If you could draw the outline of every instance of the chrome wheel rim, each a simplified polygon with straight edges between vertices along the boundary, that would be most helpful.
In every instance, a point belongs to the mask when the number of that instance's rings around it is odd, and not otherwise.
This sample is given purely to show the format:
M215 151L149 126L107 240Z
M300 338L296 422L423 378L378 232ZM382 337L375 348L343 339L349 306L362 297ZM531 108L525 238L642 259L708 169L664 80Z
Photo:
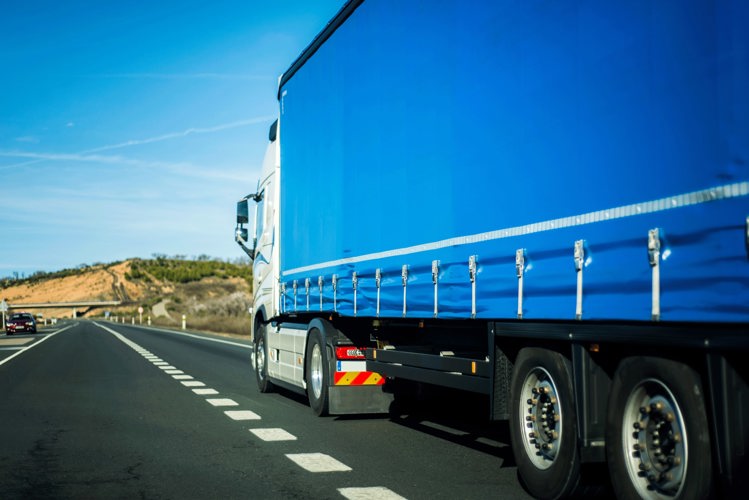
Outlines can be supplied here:
M675 397L665 384L655 379L646 379L634 388L627 400L624 411L622 433L622 444L625 464L631 481L642 498L658 500L678 497L683 490L688 460L688 444L683 415Z
M555 382L547 370L541 367L535 367L527 375L521 387L519 410L519 421L522 428L523 445L527 456L536 468L544 470L552 466L558 453L563 436L562 427L562 411Z
M264 342L264 338L262 337L258 339L255 357L256 357L256 367L257 377L262 381L264 378L266 358L265 351Z
M322 392L323 378L323 372L322 353L319 344L314 344L310 360L310 378L309 382L311 386L315 399L319 399Z

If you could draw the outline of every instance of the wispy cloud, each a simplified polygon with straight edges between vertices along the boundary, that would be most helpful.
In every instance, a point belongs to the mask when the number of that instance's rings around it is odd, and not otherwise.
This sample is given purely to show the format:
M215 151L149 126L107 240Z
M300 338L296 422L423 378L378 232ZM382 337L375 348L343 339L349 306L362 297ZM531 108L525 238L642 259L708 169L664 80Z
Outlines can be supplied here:
M27 143L37 144L40 142L39 138L32 136L22 136L24 137L19 137L15 139L16 142Z
M0 151L0 157L31 158L31 160L4 166L0 166L0 170L6 170L50 160L55 161L73 160L78 161L98 161L106 163L113 163L122 162L111 160L118 157L110 157L88 156L92 153L100 152L181 138L191 135L211 133L267 122L276 117L272 115L262 116L209 127L197 128L189 128L185 130L142 139L135 139L115 144L98 147L71 154L59 154L31 153L12 151ZM154 165L158 162L142 162ZM139 161L135 160L120 159L127 161ZM111 158L106 160L101 158Z
M238 74L202 72L204 73L186 73L182 74L178 73L173 74L167 73L123 73L105 74L83 75L88 78L139 79L166 79L170 80L179 79L203 79L226 80L236 80L269 81L274 79L272 76L266 75Z
M0 151L0 157L21 158L31 159L26 164L34 162L51 161L86 162L144 168L151 168L171 171L178 174L200 178L236 180L246 181L248 176L233 172L222 172L215 169L199 166L186 162L170 162L141 160L115 155L104 155L85 153L36 153L16 151ZM0 167L0 170L7 169L14 165L4 167Z
M82 153L92 153L133 146L158 142L172 139L185 137L189 135L211 133L266 122L272 120L274 116L268 115L210 127L202 128L190 128L183 131L170 133L145 139L139 139L131 140L116 144L104 146L83 151Z

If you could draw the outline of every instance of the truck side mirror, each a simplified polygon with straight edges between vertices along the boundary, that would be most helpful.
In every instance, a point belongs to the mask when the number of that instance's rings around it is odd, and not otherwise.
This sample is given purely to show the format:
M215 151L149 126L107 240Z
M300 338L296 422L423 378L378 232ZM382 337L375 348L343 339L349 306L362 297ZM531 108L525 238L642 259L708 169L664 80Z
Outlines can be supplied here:
M238 202L237 203L237 224L243 224L249 222L249 214L248 203L247 198ZM244 239L246 240L246 236Z
M235 234L235 240L238 242L247 242L248 238L248 232L247 228L241 227L242 228L237 228Z

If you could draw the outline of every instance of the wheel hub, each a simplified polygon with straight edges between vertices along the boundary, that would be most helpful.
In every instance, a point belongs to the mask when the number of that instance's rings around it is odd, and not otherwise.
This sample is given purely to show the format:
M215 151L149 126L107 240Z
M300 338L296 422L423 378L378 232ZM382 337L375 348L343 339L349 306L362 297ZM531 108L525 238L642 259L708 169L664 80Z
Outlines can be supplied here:
M323 378L323 367L321 350L319 345L315 344L312 350L312 353L310 361L310 380L308 381L311 385L315 397L319 398L322 392Z
M561 418L562 414L558 399L556 387L548 372L541 368L535 368L527 377L523 387L523 396L525 400L520 406L522 412L521 419L525 421L524 436L524 444L527 453L534 465L540 469L545 469L551 466L557 455L562 435Z
M635 485L643 498L671 498L679 495L685 478L687 457L686 437L681 412L673 397L666 387L655 381L650 381L639 386L631 395L626 408L623 433L625 441L625 453L631 454L627 457L628 469Z

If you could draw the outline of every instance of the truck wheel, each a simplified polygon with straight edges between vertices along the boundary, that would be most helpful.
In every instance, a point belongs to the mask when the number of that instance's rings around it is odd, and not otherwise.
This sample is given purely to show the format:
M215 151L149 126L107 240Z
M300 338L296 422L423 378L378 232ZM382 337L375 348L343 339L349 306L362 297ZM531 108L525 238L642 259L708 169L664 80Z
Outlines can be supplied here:
M327 415L329 407L328 392L329 378L327 357L325 347L320 332L316 329L311 329L307 344L307 353L306 374L307 392L310 406L316 415L321 416Z
M569 360L557 352L536 348L525 348L520 351L515 363L511 384L511 396L510 431L513 452L522 482L533 496L546 499L559 498L571 495L579 482L580 470L580 461L577 443L577 420L573 396L571 364Z
M272 392L274 387L268 376L268 354L266 329L265 325L259 324L255 337L254 351L255 361L255 372L258 388L261 393L265 393Z
M621 363L614 377L609 398L606 439L608 464L612 483L618 497L623 499L706 498L710 495L712 479L711 475L712 467L709 428L703 399L700 378L694 370L685 364L653 357L627 358Z

